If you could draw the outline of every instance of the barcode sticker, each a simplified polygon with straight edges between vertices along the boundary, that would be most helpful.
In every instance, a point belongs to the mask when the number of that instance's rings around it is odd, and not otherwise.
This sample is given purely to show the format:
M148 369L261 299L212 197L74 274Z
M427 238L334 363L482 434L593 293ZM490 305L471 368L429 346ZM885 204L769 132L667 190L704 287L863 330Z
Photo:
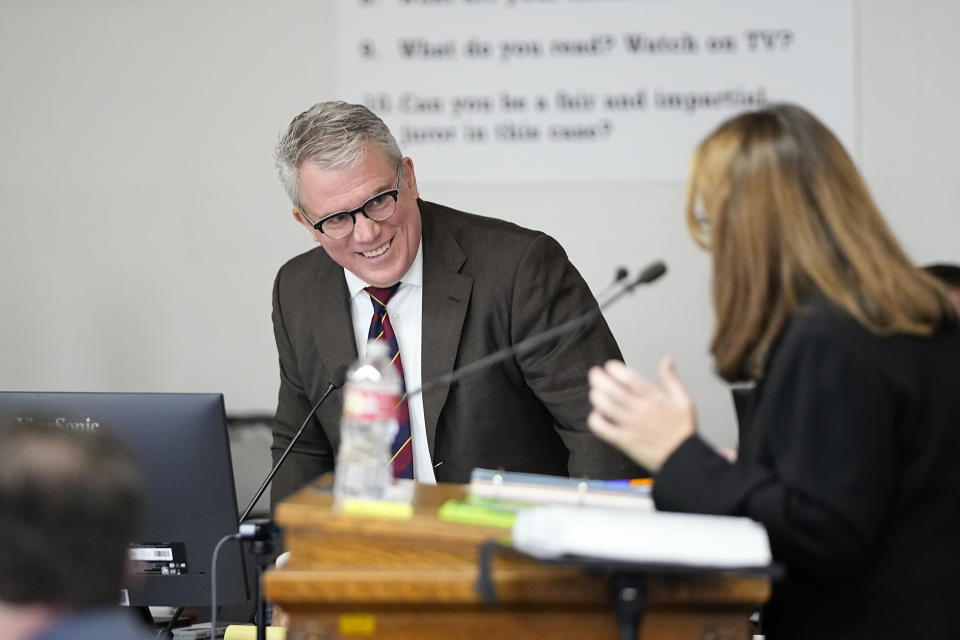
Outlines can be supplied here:
M171 548L139 547L129 548L130 559L140 561L173 561L173 552Z
M174 576L187 575L189 571L185 544L181 542L151 542L132 543L128 550L130 572L134 574L147 575L169 575Z

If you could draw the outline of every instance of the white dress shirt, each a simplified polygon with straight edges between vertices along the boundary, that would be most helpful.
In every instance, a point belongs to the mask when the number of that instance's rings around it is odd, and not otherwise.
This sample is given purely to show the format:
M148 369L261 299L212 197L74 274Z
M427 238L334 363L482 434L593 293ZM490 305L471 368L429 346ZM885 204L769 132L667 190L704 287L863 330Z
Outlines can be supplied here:
M422 238L415 259L400 281L401 285L387 305L388 314L397 339L404 371L404 382L408 391L419 389L421 385L421 352L423 268ZM408 400L413 452L414 476L419 483L437 484L427 443L422 395L418 394ZM351 300L352 323L359 357L365 357L369 329L373 312L372 302L364 289L368 284L349 271L343 270Z

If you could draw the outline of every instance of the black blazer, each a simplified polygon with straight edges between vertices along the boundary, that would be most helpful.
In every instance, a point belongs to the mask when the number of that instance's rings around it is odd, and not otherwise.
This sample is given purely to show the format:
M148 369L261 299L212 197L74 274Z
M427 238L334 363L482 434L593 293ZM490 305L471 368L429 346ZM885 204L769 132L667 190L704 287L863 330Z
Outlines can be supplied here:
M655 481L654 498L660 509L748 516L766 525L775 558L786 565L787 579L776 585L762 620L768 638L960 638L956 620L960 607L960 364L960 332L954 329L929 338L871 335L850 316L820 298L790 320L756 389L736 464L727 463L696 435L684 442L665 464Z
M589 411L586 372L590 366L621 356L612 334L602 318L584 333L569 336L450 385L428 391L423 397L427 438L438 481L467 482L474 467L603 478L633 477L644 471L590 433L585 423ZM423 241L422 381L429 381L513 343L557 325L597 305L594 297L557 242L547 235L502 221L464 213L420 200ZM342 270L320 247L292 259L279 271L274 286L273 320L280 361L281 379L273 448L275 460L337 370L357 359L347 288ZM334 466L342 399L338 391L327 400L273 482L272 499L274 503Z

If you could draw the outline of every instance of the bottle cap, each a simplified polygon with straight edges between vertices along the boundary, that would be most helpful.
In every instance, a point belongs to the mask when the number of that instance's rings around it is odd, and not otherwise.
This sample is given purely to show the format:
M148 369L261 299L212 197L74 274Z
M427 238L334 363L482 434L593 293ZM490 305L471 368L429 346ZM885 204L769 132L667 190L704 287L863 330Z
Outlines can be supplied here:
M366 359L371 360L377 358L389 358L389 345L382 341L370 341L367 345Z

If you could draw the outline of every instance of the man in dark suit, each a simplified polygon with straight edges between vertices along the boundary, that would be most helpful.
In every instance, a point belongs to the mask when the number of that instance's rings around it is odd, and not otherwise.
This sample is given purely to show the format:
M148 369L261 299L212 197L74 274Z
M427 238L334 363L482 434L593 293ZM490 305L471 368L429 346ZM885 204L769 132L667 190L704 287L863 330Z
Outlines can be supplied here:
M387 307L396 335L408 390L596 307L596 300L557 242L547 235L499 220L464 213L420 199L412 159L403 156L385 124L365 107L338 102L318 104L294 119L277 148L277 167L293 205L293 215L321 246L289 261L276 276L273 299L273 320L282 373L272 451L276 460L318 397L364 349L373 308L364 286L399 287ZM602 478L631 477L644 471L587 431L586 371L590 366L621 355L606 323L602 319L585 330L506 361L456 383L432 389L408 402L415 477L420 482L466 482L473 467ZM333 467L339 442L340 393L328 398L273 482L273 503Z

